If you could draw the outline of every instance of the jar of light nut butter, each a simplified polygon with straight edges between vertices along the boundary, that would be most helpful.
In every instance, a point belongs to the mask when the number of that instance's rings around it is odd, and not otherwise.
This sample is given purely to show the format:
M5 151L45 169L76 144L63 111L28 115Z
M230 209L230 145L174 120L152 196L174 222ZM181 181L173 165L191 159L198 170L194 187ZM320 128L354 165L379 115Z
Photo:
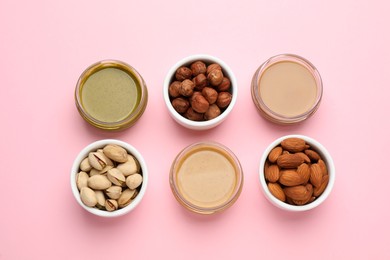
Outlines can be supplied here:
M270 121L280 124L293 124L301 122L313 115L317 110L321 101L323 89L321 77L318 71L311 62L299 56L292 54L282 54L270 58L261 65L256 71L252 80L251 92L253 101L261 115Z
M220 212L228 208L234 204L238 198L241 192L243 184L243 174L241 166L235 155L226 147L221 144L213 142L199 142L188 146L179 153L172 164L169 178L172 191L178 202L187 209L193 212L206 215Z
M83 119L90 124L98 128L106 130L121 130L130 127L136 123L143 113L147 105L148 95L146 84L140 74L131 66L123 62L115 60L103 60L92 65L85 70L80 76L75 89L75 96L76 106Z

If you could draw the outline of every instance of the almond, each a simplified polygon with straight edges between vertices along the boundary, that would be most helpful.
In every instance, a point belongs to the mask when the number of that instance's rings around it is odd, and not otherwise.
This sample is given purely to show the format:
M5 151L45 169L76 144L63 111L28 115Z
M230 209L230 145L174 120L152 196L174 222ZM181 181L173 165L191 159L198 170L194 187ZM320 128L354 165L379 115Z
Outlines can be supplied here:
M302 183L307 183L309 180L311 175L311 171L309 165L305 163L303 163L297 168L297 172L300 177L301 177L302 181Z
M288 187L283 189L285 195L293 200L306 200L308 191L305 186L301 185L297 185L299 186Z
M321 158L319 161L318 159L318 165L320 166L322 173L323 177L324 176L328 174L327 167L325 163Z
M268 183L268 188L272 195L276 197L278 199L284 202L286 199L286 197L283 191L283 190L279 184L275 183Z
M309 163L311 162L311 160L306 154L302 152L297 152L299 153L295 153L300 156L304 159L304 162Z
M278 147L273 148L269 154L268 156L268 160L273 163L275 163L278 158L282 153L283 150L282 147L278 146Z
M301 176L294 170L282 170L280 176L279 181L282 185L287 186L295 186L303 183Z
M277 164L282 168L296 168L304 162L304 159L300 156L296 154L283 154L279 156L277 160Z
M281 146L286 150L292 152L300 152L304 150L306 145L306 143L303 139L299 138L287 138L281 142Z
M310 181L315 187L319 187L321 185L322 181L322 177L323 177L321 168L320 167L317 163L310 165L310 172L311 170L310 177Z
M286 202L291 205L294 205L294 201L289 197L286 196Z
M304 152L311 160L316 162L320 159L321 159L318 153L310 149L305 150Z
M277 182L279 180L280 172L278 165L274 164L271 165L265 168L265 176L266 180L270 181L271 182Z
M317 197L322 194L327 186L327 185L329 181L329 175L324 175L322 179L321 184L319 187L314 187L314 191L313 194L316 198Z
M312 198L313 192L313 186L311 184L307 184L306 186L305 184L306 191L307 189L307 194L305 199L301 200L293 200L293 202L297 205L304 205L308 203Z

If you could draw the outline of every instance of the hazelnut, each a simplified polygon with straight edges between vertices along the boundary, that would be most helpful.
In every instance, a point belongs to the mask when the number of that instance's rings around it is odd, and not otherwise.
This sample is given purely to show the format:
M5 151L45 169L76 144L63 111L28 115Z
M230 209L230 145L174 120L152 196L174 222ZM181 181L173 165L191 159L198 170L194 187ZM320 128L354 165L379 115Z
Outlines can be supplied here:
M204 115L205 114L199 113L195 111L194 111L190 106L184 115L187 119L195 121L203 121Z
M194 61L196 62L192 63L190 67L192 71L193 76L196 76L200 74L205 74L207 70L206 69L206 64L204 62L200 61Z
M207 78L209 82L212 86L217 86L222 83L223 77L224 77L222 71L223 70L215 69L208 74Z
M204 117L206 120L210 120L217 117L221 114L221 110L220 109L216 104L211 104L213 105L210 105L208 110L205 112Z
M182 81L186 79L190 79L192 75L192 70L187 67L181 66L183 67L179 67L176 71L175 76L178 81Z
M216 88L219 92L228 91L230 88L231 83L229 79L230 78L225 77L224 76L222 81L221 84L219 84Z
M205 87L207 86L207 77L203 74L198 74L197 76L193 78L193 81L195 85L195 89L200 90L201 90Z
M182 114L186 112L190 106L189 101L187 99L180 97L179 97L172 100L172 105L177 112Z
M232 99L232 94L228 92L220 92L218 95L218 97L216 103L218 106L218 107L222 109L227 107L230 103Z
M209 103L210 104L212 104L216 102L218 96L218 92L214 89L210 87L206 87L202 89L202 94Z
M188 97L192 95L193 93L194 88L194 84L191 80L187 79L186 79L182 81L179 89L179 93L184 96Z
M206 73L208 74L213 70L215 69L222 70L221 66L219 64L215 63L211 64L207 67Z
M196 96L197 95L202 95L200 91L194 91L193 93L189 98L189 100L190 104L191 104L193 100Z
M199 113L204 113L208 110L209 106L209 102L202 96L204 95L196 95L196 96L192 98L192 100L191 105L194 110Z
M169 94L170 96L175 98L176 97L180 96L180 92L179 91L181 83L180 81L175 81L171 83L169 87Z

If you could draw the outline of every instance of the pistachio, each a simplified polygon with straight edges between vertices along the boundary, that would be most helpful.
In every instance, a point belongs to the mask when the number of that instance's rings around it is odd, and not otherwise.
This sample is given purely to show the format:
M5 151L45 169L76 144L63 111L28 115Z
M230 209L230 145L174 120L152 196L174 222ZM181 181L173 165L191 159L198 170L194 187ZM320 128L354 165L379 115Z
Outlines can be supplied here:
M94 175L88 179L88 187L89 187L95 190L105 190L109 188L112 184L111 182L106 176L102 175Z
M135 191L136 190L125 189L122 193L118 200L118 204L119 208L122 208L130 204L131 201L134 195Z
M104 154L103 149L100 149L96 152L99 153L103 158L104 156L104 159L106 163L107 166L114 166L114 165L113 161Z
M138 161L131 155L128 155L127 158L127 162L119 164L117 167L117 169L121 171L123 174L126 177L132 174L139 172L140 168Z
M132 197L131 198L132 200L138 195L139 191L137 189L133 190L135 191Z
M91 170L89 173L89 175L90 177L94 175L103 175L109 170L113 168L113 166L108 165L101 170L100 171L93 168Z
M97 170L93 168L92 168L90 172L89 173L90 178L91 177L95 175L100 175L101 173L101 171Z
M92 167L100 171L101 170L107 165L106 157L104 156L102 156L102 154L98 152L90 152L88 158L89 162Z
M107 171L111 169L115 167L112 165L108 165L105 167L100 171L99 170L99 174L103 174L107 172L109 172Z
M141 175L138 173L131 175L126 178L126 185L131 189L135 189L140 186L141 182L142 184L143 179L142 175Z
M96 207L100 209L105 209L105 199L106 201L103 191L99 190L96 190L95 193L97 200L97 202Z
M116 200L112 199L107 199L105 202L105 209L108 211L113 211L117 209L118 209L118 202Z
M122 193L122 187L118 186L112 186L107 189L106 190L106 194L109 198L114 199L119 199L119 198Z
M113 169L108 170L107 174L107 178L115 185L123 186L121 185L126 182L126 179L122 172L116 168L111 168Z
M94 207L97 203L97 199L94 191L91 189L87 187L83 187L82 189L81 187L80 196L81 200L86 206L90 207Z
M87 182L89 177L87 173L83 171L80 171L76 176L76 184L78 189L81 190L81 188L89 186L87 184Z
M88 158L84 158L81 163L80 166L80 170L85 172L89 172L92 168L92 167L89 162Z
M127 161L127 151L123 148L117 145L111 144L107 145L103 148L103 153L110 159L116 162L123 163Z

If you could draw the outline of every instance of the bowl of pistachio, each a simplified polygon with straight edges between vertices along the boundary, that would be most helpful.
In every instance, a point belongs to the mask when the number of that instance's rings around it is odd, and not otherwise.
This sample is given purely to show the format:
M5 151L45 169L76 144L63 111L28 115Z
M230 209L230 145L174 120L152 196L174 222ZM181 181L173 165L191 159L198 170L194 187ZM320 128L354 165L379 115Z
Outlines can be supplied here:
M103 217L116 217L121 216L130 212L141 202L146 190L148 179L148 173L146 164L142 156L137 149L125 142L114 139L104 139L92 143L83 148L77 156L73 163L70 178L72 192L79 205L87 211L95 215Z

